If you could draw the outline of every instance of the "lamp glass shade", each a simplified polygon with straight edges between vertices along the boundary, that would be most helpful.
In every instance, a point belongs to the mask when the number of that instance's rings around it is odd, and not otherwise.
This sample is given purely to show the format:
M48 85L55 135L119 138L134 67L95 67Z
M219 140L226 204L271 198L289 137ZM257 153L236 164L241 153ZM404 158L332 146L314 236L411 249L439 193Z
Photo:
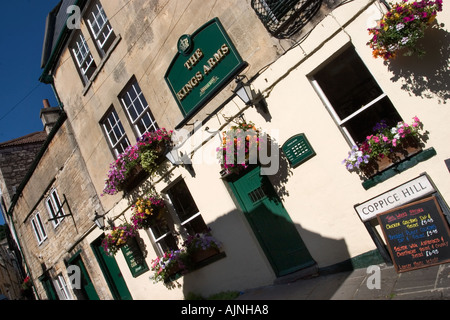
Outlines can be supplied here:
M95 216L93 220L99 229L103 230L105 227L105 220L104 216L98 215L97 211L96 213L95 211Z
M180 158L180 156L177 151L177 150L172 149L171 151L166 154L166 158L174 165L178 165L182 164L182 162Z
M242 82L238 82L237 86L234 92L238 95L241 100L247 105L251 103L252 99L252 92L249 84L243 84Z

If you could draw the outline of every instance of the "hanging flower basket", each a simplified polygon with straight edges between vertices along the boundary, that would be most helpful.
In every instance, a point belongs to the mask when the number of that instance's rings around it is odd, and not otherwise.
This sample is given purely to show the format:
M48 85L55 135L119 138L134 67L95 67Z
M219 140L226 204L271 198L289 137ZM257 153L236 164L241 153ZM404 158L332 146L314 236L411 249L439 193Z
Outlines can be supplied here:
M131 217L131 221L136 229L147 229L153 225L162 218L164 212L165 204L163 200L159 196L155 195L151 195L140 198L139 197L133 206L132 205L133 214Z
M388 127L383 120L374 127L374 134L368 136L364 142L358 145L353 146L347 158L342 161L348 171L352 172L356 172L366 178L369 178L395 164L421 151L422 149L421 144L423 141L423 123L415 116L411 125L404 122L400 122L394 127Z
M113 195L121 191L128 192L135 188L138 184L147 179L149 175L153 174L160 164L164 161L166 151L171 142L172 131L168 131L163 128L156 131L146 133L139 138L136 144L127 148L123 153L119 155L116 161L110 164L110 168L102 195L107 194Z
M252 122L241 121L237 126L233 126L227 131L222 132L222 142L221 146L217 148L217 155L222 167L222 176L230 174L239 174L246 170L251 164L258 164L258 153L260 146L260 130L256 128Z
M425 30L432 24L436 17L438 11L442 11L442 0L425 0L408 2L408 0L404 0L400 3L391 4L392 8L383 16L377 27L368 29L369 33L372 37L367 44L372 48L374 58L381 57L385 60L394 59L400 51L404 51L404 55L409 56L416 53L420 56L424 55L425 51L417 45L417 41L424 36Z
M119 250L128 243L128 239L129 240L137 235L137 231L134 226L128 223L126 223L114 228L111 233L107 234L102 242L102 246L107 255L114 256L117 252Z

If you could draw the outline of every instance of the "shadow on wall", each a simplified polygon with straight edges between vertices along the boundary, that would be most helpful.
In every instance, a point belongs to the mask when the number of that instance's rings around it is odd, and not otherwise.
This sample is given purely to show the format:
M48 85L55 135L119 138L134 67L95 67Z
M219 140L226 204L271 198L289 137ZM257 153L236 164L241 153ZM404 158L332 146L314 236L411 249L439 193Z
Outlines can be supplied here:
M302 279L294 273L280 278L276 278L269 262L265 255L263 250L249 224L244 222L246 218L240 210L234 210L210 223L213 236L223 243L223 247L226 257L185 275L182 281L183 293L185 297L195 296L207 297L221 292L234 291L244 292L255 288L272 285L276 282L281 283L289 283ZM346 271L361 267L352 264L345 240L330 239L304 229L299 224L294 225L305 243L307 248L314 259L329 255L327 260L334 261L343 261L332 266L325 266L318 271L320 275L328 274ZM340 287L340 283L336 283L329 287L327 294L331 298ZM289 297L274 297L269 299L289 299ZM347 275L343 274L342 283L346 280ZM370 265L380 261L370 261ZM317 272L313 275L309 274L307 277L316 276ZM284 220L284 224L292 223ZM321 295L321 300L325 296Z
M450 97L450 90L449 85L450 71L448 64L450 49L450 40L449 33L436 24L432 28L428 28L425 33L425 37L418 41L418 45L422 46L427 53L422 57L398 55L396 59L385 63L394 76L390 79L394 82L400 81L402 85L401 88L410 94L419 97L430 99L437 99L440 104L445 104Z

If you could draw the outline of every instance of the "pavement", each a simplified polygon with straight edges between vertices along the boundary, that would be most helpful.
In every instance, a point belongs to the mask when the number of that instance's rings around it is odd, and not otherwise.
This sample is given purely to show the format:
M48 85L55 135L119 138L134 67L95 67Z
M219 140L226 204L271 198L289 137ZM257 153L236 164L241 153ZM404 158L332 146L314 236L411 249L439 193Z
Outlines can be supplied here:
M447 263L400 273L396 272L395 267L384 264L376 265L370 269L366 268L332 274L319 275L308 279L301 279L282 284L278 284L246 290L236 300L450 300L450 263Z

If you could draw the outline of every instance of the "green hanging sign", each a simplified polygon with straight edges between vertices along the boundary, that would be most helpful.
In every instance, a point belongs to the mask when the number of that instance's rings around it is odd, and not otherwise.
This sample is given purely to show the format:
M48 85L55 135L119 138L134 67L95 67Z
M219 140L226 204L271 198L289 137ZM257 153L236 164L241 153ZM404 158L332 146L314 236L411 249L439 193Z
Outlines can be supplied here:
M189 119L202 107L208 102L242 70L247 64L242 59L224 29L218 18L214 18L196 31L191 35L183 35L179 38L177 46L177 53L169 67L165 75L165 79L185 119Z

